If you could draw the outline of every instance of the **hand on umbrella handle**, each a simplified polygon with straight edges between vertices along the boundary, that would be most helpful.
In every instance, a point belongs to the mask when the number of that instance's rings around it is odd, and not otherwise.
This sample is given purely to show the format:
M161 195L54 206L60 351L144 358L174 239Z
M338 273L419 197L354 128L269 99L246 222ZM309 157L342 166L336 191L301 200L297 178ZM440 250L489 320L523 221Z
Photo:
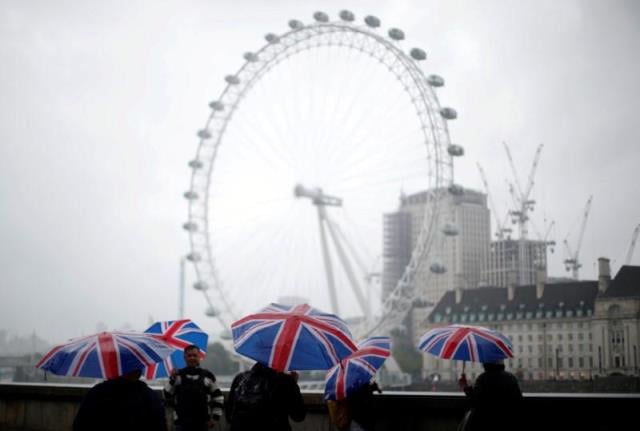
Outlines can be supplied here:
M298 382L299 374L295 371L290 371L289 374L293 379L296 383Z
M465 373L462 373L460 379L458 380L458 384L461 389L464 390L469 386L466 377Z

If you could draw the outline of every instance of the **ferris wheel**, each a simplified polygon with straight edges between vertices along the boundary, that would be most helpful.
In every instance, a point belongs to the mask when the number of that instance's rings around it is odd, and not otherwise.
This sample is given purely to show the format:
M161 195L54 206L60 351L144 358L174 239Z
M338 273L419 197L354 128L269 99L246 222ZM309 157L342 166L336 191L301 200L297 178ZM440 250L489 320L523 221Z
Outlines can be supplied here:
M365 316L364 332L385 333L401 322L420 293L415 285L418 276L423 284L446 270L438 259L448 232L453 231L442 208L445 195L463 192L453 179L453 159L464 154L463 148L450 142L447 121L457 118L456 110L440 105L434 89L444 85L443 77L424 73L420 66L427 54L420 48L405 47L405 33L394 27L383 33L379 18L367 15L360 25L352 12L342 10L334 21L324 12L316 12L311 23L292 20L283 34L267 33L265 44L256 51L244 53L241 68L225 77L226 86L218 98L209 103L210 115L198 134L199 142L195 158L188 163L191 170L190 188L184 195L188 202L188 220L183 226L189 233L191 249L187 257L194 265L197 278L193 288L201 290L208 305L206 313L227 327L230 322L271 302L299 297L319 308L347 316ZM382 289L379 282L384 260L385 215L397 210L400 197L420 192L429 194L418 222L412 222L411 249L402 272L391 288Z

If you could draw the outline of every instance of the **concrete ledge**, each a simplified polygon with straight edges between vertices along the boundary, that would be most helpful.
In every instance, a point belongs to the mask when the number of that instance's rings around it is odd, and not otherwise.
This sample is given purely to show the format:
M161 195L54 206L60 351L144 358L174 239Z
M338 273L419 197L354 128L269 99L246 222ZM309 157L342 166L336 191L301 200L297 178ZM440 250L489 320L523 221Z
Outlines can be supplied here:
M514 425L513 429L560 430L580 429L585 430L608 430L623 429L621 425L637 423L636 411L640 403L640 394L545 394L526 393L522 421ZM90 386L86 385L52 384L0 384L0 429L15 431L56 431L69 430L81 400ZM466 399L459 393L407 392L388 392L375 396L372 414L376 419L376 430L406 430L455 431L458 423L467 407ZM334 430L329 422L323 397L320 391L303 392L308 411L305 422L292 424L295 431ZM224 422L219 429L226 429Z

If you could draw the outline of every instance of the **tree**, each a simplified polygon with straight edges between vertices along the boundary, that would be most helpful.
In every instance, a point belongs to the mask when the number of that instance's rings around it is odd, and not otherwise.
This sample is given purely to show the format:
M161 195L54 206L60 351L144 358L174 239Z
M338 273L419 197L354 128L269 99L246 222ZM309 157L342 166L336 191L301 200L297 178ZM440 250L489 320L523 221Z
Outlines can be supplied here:
M216 374L223 375L232 375L238 372L238 364L233 359L231 355L220 342L216 342L208 345L207 355L202 362L202 367L211 370Z

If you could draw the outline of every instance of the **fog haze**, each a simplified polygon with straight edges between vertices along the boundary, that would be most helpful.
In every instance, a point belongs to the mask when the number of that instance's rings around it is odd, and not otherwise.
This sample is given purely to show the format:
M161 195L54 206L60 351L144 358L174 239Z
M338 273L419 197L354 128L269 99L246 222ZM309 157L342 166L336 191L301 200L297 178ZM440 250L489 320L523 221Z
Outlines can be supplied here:
M437 93L442 104L456 108L460 117L449 125L452 141L464 146L467 154L456 166L456 181L473 189L483 189L475 163L483 165L500 212L506 211L509 199L505 180L511 178L501 141L510 145L522 182L526 182L536 146L544 143L533 194L538 204L533 217L540 231L552 220L556 221L550 237L560 243L566 236L575 245L585 201L593 194L593 204L581 250L582 278L597 278L595 263L599 256L611 257L614 273L624 261L634 227L640 222L640 189L637 185L640 135L636 118L640 97L640 6L634 1L450 1L378 1L268 2L226 1L3 2L0 12L0 241L0 328L17 335L35 333L53 343L96 331L96 327L143 329L152 321L177 318L179 258L189 251L187 236L181 227L188 214L182 193L189 188L190 171L186 163L194 157L198 141L195 134L210 113L206 105L224 89L223 76L240 68L243 52L259 49L267 32L284 32L291 17L310 22L313 11L322 10L334 17L340 9L350 9L360 18L369 13L380 17L384 27L398 26L408 34L406 47L421 46L428 54L424 70L444 76L447 85ZM186 290L186 314L209 331L219 331L217 323L203 315L205 304L199 291ZM550 275L564 275L562 247L558 246L549 263ZM640 250L631 262L640 265Z

